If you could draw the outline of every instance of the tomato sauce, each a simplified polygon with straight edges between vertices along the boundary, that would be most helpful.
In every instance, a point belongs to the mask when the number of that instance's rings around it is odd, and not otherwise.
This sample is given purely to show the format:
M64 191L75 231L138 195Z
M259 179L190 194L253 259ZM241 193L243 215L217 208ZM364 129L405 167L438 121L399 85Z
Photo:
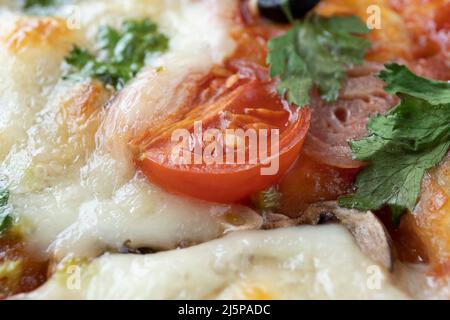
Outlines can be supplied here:
M41 286L47 280L48 261L44 261L34 256L26 247L24 241L21 236L17 235L12 232L0 236L0 264L11 262L16 262L18 265L17 270L13 271L9 277L0 278L0 299L4 299L9 296L21 293L29 292Z
M340 196L344 195L350 192L352 188L357 169L343 169L323 164L302 152L300 158L292 169L281 181L278 188L282 195L280 211L285 214L293 218L297 217L312 204L323 201L330 201L335 200Z

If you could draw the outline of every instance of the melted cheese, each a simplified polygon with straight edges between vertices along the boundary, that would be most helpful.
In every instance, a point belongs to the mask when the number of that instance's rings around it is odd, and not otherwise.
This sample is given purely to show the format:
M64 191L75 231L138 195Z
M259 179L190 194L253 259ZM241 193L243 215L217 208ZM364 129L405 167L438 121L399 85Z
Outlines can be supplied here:
M0 160L4 159L14 144L25 141L27 130L32 126L38 112L44 108L49 97L60 79L60 63L70 48L70 40L75 41L71 33L60 20L49 18L40 19L34 18L9 17L1 20L0 39L0 76L2 80L0 84L0 103L1 107L0 128ZM40 33L45 32L45 36Z
M212 204L167 194L149 183L135 171L131 154L123 137L132 133L129 129L136 126L145 131L153 120L165 113L177 110L175 98L187 76L205 73L216 63L220 63L235 47L230 35L237 2L165 0L127 1L75 1L75 6L62 6L54 13L61 18L26 17L12 5L1 10L6 18L1 22L0 53L1 58L0 75L5 80L0 83L0 161L0 173L8 177L14 214L23 228L29 245L44 256L50 254L58 260L69 254L88 257L97 255L106 250L119 250L125 243L133 248L146 247L157 249L169 249L214 239L231 230L261 227L262 218L251 210L242 206ZM124 19L148 17L157 22L170 39L170 49L168 53L150 62L147 68L104 109L104 104L112 94L94 81L79 83L62 80L62 62L74 43L84 47L93 48L98 28L103 25L119 26ZM155 73L155 66L162 67L164 72Z
M409 297L393 286L388 272L363 255L348 232L341 226L332 225L317 227L301 227L268 231L256 231L236 232L222 239L186 249L150 255L106 255L87 265L64 266L44 287L24 298L43 299L59 299L63 298L80 299L260 299L264 298L275 299L405 299Z

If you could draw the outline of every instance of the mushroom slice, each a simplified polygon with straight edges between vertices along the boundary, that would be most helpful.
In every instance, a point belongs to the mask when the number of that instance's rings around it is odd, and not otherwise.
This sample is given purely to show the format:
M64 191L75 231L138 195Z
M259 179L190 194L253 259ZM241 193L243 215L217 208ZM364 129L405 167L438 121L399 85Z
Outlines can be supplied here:
M339 207L337 203L333 201L331 202L323 202L311 205L305 212L296 222L306 224L317 224L340 223L346 227L352 234L361 250L373 260L390 270L393 268L392 242L388 232L380 220L371 212L363 212Z
M287 215L270 212L266 212L268 213L263 213L263 218L264 222L262 226L262 229L269 230L283 228L291 227L300 225L302 222L301 218L291 218Z

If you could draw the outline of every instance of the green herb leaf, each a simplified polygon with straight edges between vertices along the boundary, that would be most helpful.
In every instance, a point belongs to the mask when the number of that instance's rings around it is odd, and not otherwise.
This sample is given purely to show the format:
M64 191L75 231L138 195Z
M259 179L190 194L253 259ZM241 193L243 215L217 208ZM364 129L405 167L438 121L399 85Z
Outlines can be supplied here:
M294 22L294 18L291 10L289 0L282 0L281 3L281 7L289 22L292 23Z
M23 9L28 9L40 7L41 8L46 7L53 6L56 4L56 0L25 0L23 4Z
M22 3L22 10L28 14L42 16L50 16L54 15L56 9L60 6L65 4L69 2L69 0L23 0Z
M123 22L120 31L107 26L100 29L98 35L97 48L96 55L78 47L74 47L66 59L66 63L71 66L65 78L77 79L91 77L97 78L105 84L119 90L138 73L145 64L145 60L149 55L166 51L168 48L168 38L164 35L158 32L157 25L149 20L132 20Z
M395 64L389 64L379 77L387 83L386 91L397 94L401 99L401 103L384 115L379 115L370 119L367 126L370 135L360 140L352 141L350 145L355 159L368 162L370 164L358 174L356 183L357 193L340 198L340 206L365 210L376 210L386 205L390 206L394 214L393 218L397 221L406 210L413 211L418 199L422 178L427 170L437 165L447 153L450 147L450 83L432 81L415 75L405 67Z
M326 101L331 102L337 100L342 83L346 76L346 71L349 66L362 64L366 50L370 47L370 41L360 36L369 32L366 26L356 17L334 17L328 18L310 14L302 23L296 23L292 29L283 35L270 39L268 46L269 52L267 60L271 77L280 77L280 82L278 88L280 95L285 96L289 102L301 106L307 105L310 101L310 93L312 86L316 85L322 98Z
M9 196L9 191L4 187L0 185L0 234L2 234L10 225L12 223L12 219L10 215L11 208L8 204Z
M389 93L393 94L400 93L404 93L424 100L433 105L450 103L450 83L448 82L435 81L420 77L414 74L406 67L398 64L393 63L385 66L385 70L380 72L379 77L387 83L385 90Z

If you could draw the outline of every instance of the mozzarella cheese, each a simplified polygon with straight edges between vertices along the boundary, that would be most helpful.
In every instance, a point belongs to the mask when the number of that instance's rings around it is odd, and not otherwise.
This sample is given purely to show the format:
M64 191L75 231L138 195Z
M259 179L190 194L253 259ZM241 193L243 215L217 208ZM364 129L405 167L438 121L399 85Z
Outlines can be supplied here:
M267 231L246 231L234 233L224 238L186 249L149 255L106 255L87 265L79 264L67 265L59 270L49 282L35 292L21 298L44 299L238 299L405 299L409 297L393 286L388 272L363 255L346 229L340 226L331 225L316 227L300 227Z
M141 130L146 130L152 119L176 110L175 95L183 92L182 85L188 75L207 73L214 63L219 63L234 50L234 43L230 37L237 2L165 0L127 1L76 1L56 9L55 17L26 17L12 4L3 6L0 37L0 77L5 80L0 83L0 155L0 173L8 177L14 214L23 228L28 244L37 252L58 259L70 254L87 257L94 256L106 250L119 250L125 243L133 248L146 247L162 250L204 241L218 237L233 229L260 228L262 221L261 217L251 210L241 206L212 204L167 194L149 183L136 172L126 142L121 137L131 133L130 128L139 124ZM63 59L74 44L93 49L98 28L103 25L119 26L123 20L132 18L152 18L170 38L170 49L168 53L152 61L136 80L104 109L104 105L112 94L95 81L77 83L61 79ZM155 66L165 71L156 73Z

